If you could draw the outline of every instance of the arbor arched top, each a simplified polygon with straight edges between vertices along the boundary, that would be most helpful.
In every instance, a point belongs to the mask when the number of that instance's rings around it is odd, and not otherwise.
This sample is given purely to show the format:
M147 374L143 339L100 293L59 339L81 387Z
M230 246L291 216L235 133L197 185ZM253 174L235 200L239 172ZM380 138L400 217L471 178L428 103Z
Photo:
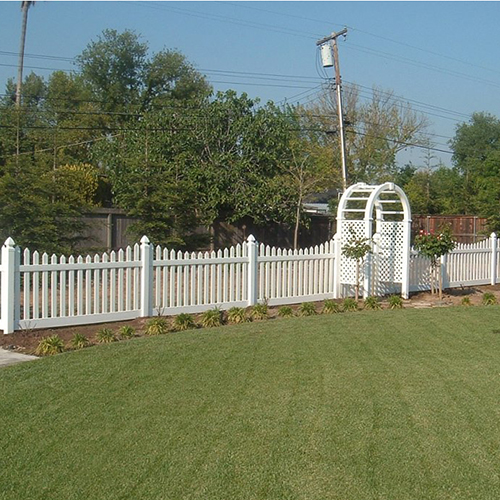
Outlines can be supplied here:
M377 221L383 221L388 214L394 219L403 222L411 222L411 210L408 198L402 189L394 183L388 182L380 185L370 185L363 183L358 183L351 186L346 190L340 200L337 212L337 221L340 222L347 220L352 220L369 222L373 220L373 213L375 208L376 218Z

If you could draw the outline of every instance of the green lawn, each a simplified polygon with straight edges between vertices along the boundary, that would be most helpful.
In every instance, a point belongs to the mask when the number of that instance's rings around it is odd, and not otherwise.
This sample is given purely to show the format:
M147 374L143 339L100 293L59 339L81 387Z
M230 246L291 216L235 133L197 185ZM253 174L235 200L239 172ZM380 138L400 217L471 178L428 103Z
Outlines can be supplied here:
M270 500L467 499L500 499L500 335L491 331L499 329L500 306L487 307L365 312L272 321L133 340L61 355L0 370L0 499L99 500L128 499Z

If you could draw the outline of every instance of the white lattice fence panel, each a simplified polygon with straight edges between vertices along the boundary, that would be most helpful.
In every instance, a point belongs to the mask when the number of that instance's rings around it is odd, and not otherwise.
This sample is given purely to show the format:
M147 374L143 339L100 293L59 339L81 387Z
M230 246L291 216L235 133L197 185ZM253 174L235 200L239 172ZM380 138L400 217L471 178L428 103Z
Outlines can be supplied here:
M365 225L364 221L344 220L346 221L342 221L340 247L341 249L349 242L353 235L357 238L363 238L365 235ZM356 285L356 261L341 255L340 262L340 282L343 284L349 284Z
M378 280L384 282L395 282L400 283L403 278L403 254L404 226L402 222L388 221L382 221L380 228L377 260L378 270Z

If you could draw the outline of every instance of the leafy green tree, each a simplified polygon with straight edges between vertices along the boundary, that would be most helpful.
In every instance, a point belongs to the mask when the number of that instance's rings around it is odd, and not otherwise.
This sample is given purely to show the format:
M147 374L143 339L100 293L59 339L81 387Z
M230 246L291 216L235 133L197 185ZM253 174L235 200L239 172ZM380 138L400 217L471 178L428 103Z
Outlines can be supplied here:
M85 177L92 174L92 170L84 168L64 168L53 170L51 165L22 155L18 161L12 160L7 163L4 173L0 179L0 237L4 240L10 236L21 246L51 253L71 253L80 240L83 227L81 216L90 206L93 193Z
M294 221L296 202L295 188L287 170L290 157L290 145L295 132L290 125L291 116L271 103L258 107L256 102L243 95L237 96L235 92L218 93L210 100L187 105L182 113L173 113L168 109L151 110L143 115L135 130L129 130L118 138L97 144L94 153L105 165L112 181L116 202L131 214L141 216L141 231L151 222L149 237L156 242L184 248L192 247L195 228L201 224L210 225L218 218L231 222L250 216L257 224L272 221L284 221L290 223Z
M458 125L453 139L450 144L453 151L453 160L455 168L463 178L462 190L460 196L463 201L465 213L490 217L498 216L498 202L500 193L498 183L498 179L500 168L500 120L489 113L474 113L469 122Z
M205 79L187 60L184 55L175 50L163 50L148 58L148 44L141 41L141 36L129 30L121 32L106 28L97 40L91 41L81 54L77 58L77 64L83 79L91 87L94 98L99 100L103 109L114 112L128 110L130 105L136 105L135 110L143 110L154 104L163 104L170 100L186 100L208 96L211 90Z
M78 67L84 80L90 84L94 97L100 100L105 110L118 111L119 106L135 102L142 91L144 86L144 75L146 70L148 45L140 41L140 37L132 31L126 30L121 33L112 29L105 29L96 41L91 41L81 54L76 58Z

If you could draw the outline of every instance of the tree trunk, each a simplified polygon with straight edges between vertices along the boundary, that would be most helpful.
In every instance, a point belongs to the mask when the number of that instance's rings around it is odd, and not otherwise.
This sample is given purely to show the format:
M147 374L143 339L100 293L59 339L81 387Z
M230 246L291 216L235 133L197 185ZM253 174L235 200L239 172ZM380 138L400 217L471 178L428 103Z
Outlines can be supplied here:
M299 199L297 205L296 212L296 216L294 232L294 240L293 244L294 246L294 250L297 249L298 245L298 238L300 223L300 211L302 203L302 195L299 195Z
M443 282L442 277L441 266L440 266L436 268L438 270L439 288L439 300L442 300L443 295L442 292L442 286Z
M355 298L356 302L358 302L359 296L359 285L360 265L359 260L356 260L356 277L355 282L356 280L355 289Z

